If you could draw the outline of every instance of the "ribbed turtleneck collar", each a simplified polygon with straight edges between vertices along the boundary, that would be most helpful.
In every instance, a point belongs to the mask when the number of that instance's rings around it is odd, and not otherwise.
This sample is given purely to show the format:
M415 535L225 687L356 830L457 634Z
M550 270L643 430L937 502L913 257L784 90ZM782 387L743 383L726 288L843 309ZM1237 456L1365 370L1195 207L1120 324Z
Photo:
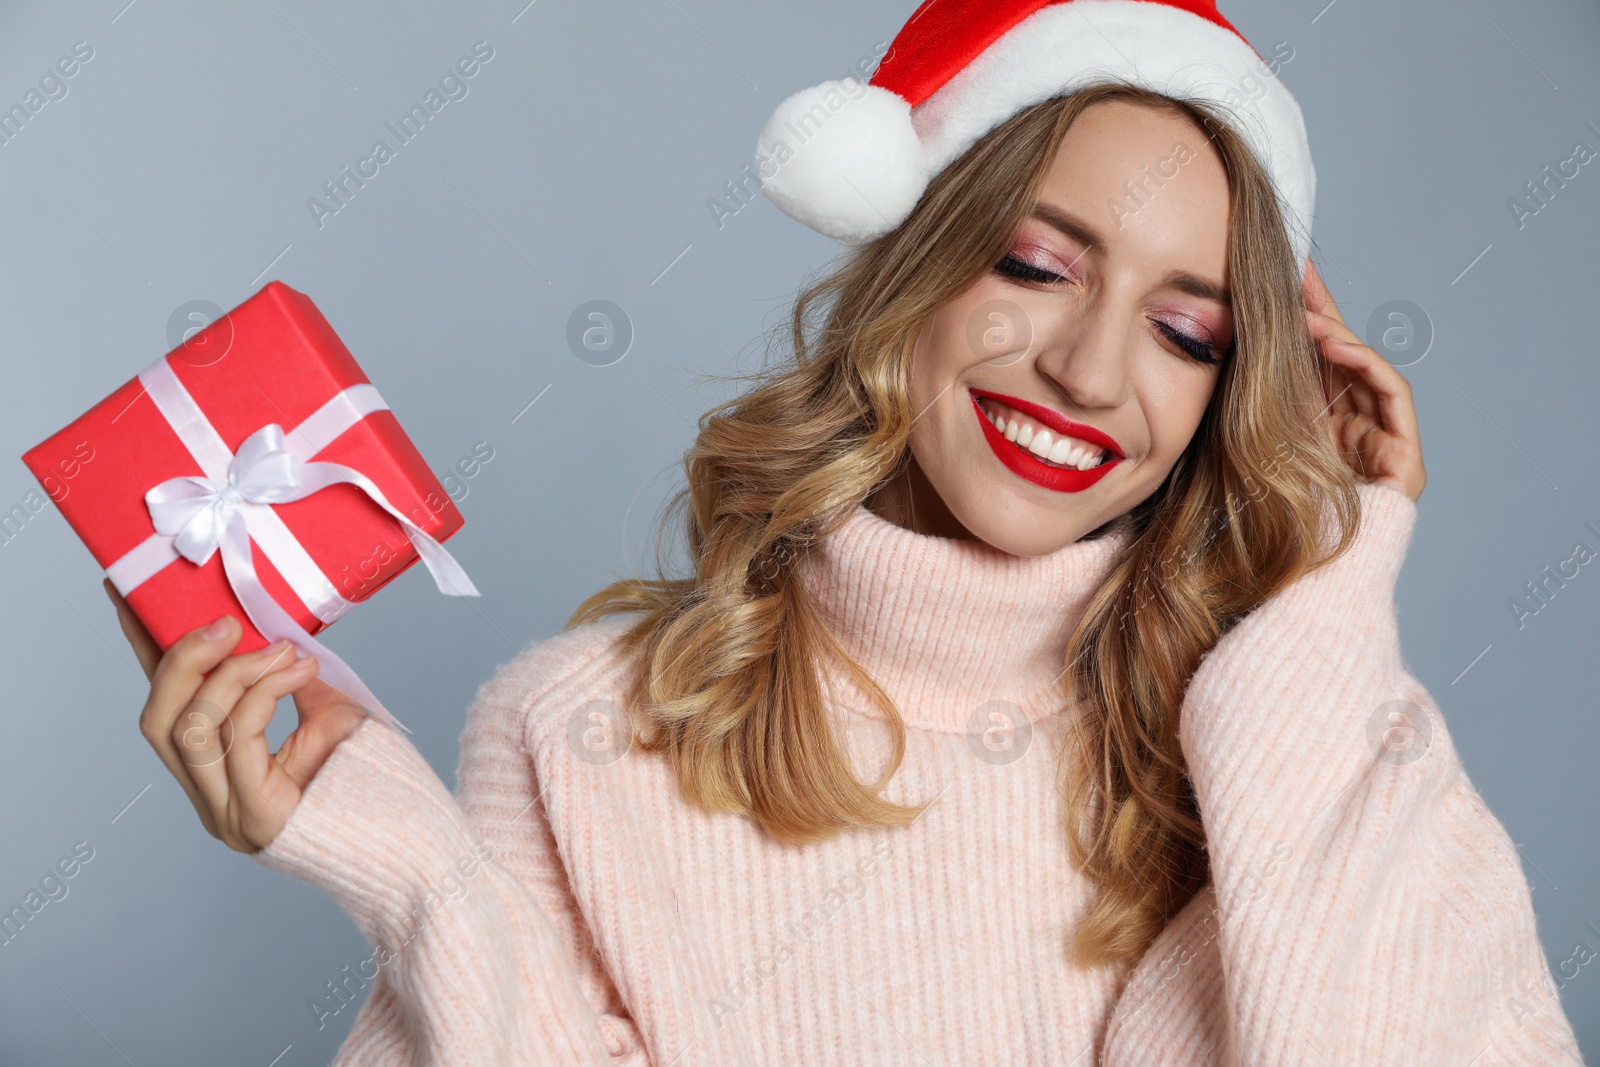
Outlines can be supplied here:
M969 733L978 708L994 700L1010 700L1033 722L1063 710L1061 674L1068 637L1091 596L1101 585L1131 532L1130 517L1123 515L1098 538L1077 541L1044 556L1013 556L982 542L920 534L883 519L863 504L834 533L818 542L800 562L801 578L844 648L888 694L909 726ZM864 695L841 676L841 697L863 713L875 715Z

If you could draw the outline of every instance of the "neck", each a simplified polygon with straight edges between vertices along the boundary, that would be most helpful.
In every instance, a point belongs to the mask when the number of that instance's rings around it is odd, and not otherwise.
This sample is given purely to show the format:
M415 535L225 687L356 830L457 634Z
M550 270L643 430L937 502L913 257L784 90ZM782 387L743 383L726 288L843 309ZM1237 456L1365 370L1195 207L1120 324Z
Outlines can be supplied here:
M883 519L920 534L972 541L979 540L956 517L913 457L909 459L903 474L884 481L865 499L864 506Z
M908 725L954 732L982 732L993 712L1037 722L1064 709L1065 646L1084 610L1126 545L1130 528L1126 515L1104 526L1097 533L1042 556L1009 555L980 540L921 533L894 523L863 504L799 562L799 574L831 631L849 655L886 691ZM831 674L839 700L863 714L878 715L862 691L840 670Z

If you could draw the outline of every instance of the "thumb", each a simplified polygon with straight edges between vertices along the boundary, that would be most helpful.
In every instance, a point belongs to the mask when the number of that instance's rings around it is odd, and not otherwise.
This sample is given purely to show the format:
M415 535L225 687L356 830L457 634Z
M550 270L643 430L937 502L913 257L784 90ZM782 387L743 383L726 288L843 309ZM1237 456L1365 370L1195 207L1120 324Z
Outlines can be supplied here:
M360 705L322 679L314 678L293 693L298 717L298 726L285 740L277 756L286 773L304 788L316 774L335 748L370 717Z

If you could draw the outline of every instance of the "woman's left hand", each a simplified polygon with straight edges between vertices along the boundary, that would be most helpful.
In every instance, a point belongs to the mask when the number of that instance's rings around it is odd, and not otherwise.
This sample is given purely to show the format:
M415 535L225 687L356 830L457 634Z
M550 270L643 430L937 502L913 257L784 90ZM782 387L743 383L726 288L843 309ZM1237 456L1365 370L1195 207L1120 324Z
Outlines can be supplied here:
M1411 387L1404 377L1383 357L1350 331L1319 273L1309 260L1303 285L1308 328L1322 356L1322 375L1329 404L1323 421L1342 456L1363 481L1392 486L1416 502L1426 482Z

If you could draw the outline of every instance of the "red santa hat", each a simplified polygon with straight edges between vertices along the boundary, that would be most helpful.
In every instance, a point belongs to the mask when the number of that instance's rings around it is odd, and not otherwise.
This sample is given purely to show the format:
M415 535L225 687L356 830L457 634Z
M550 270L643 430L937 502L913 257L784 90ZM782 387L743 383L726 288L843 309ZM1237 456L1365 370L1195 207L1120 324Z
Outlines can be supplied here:
M1302 264L1310 248L1315 176L1300 108L1274 72L1209 0L925 0L896 35L885 58L865 85L853 77L831 80L794 94L779 104L759 136L755 161L764 191L787 215L846 244L862 244L892 230L910 214L931 179L985 134L1028 106L1100 80L1125 82L1173 97L1207 102L1217 107L1246 141L1278 190L1289 240Z

